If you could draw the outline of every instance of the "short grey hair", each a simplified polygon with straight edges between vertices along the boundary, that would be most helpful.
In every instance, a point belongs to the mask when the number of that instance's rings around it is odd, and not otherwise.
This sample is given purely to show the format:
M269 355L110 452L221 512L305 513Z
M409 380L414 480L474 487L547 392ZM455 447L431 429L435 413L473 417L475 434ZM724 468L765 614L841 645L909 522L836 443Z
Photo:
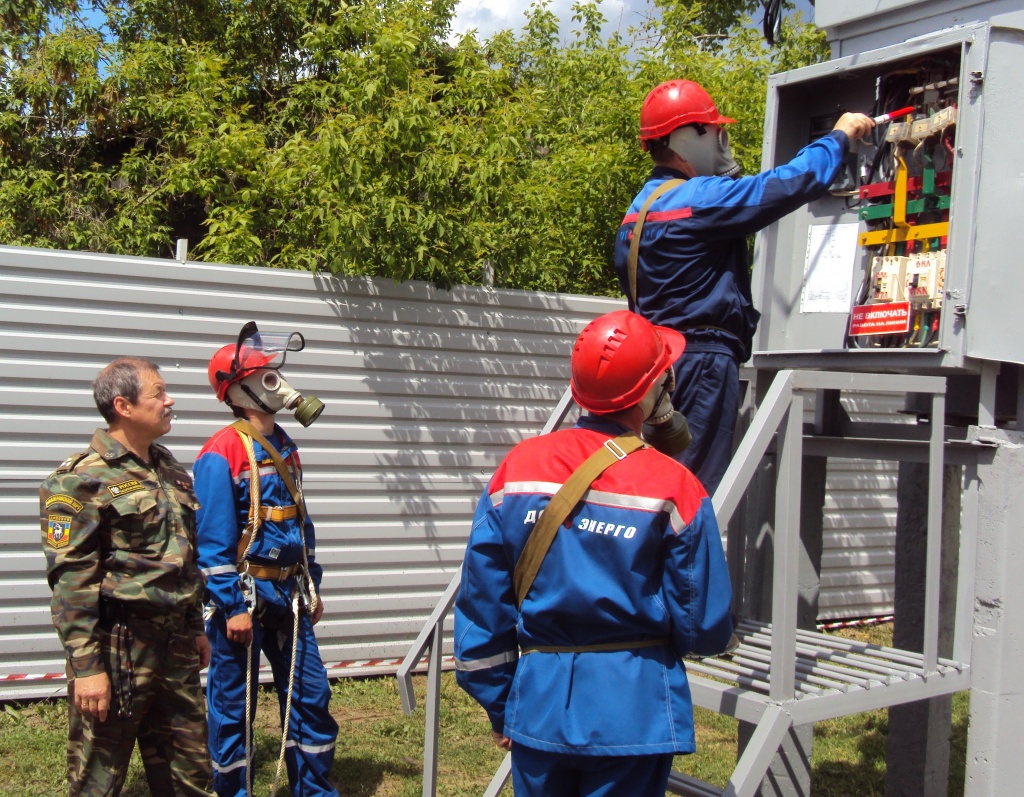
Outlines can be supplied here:
M159 366L150 360L137 357L123 357L113 361L102 370L93 382L93 396L97 409L108 424L118 420L119 416L114 407L114 400L120 396L135 404L138 400L142 385L140 374L146 372L159 373Z

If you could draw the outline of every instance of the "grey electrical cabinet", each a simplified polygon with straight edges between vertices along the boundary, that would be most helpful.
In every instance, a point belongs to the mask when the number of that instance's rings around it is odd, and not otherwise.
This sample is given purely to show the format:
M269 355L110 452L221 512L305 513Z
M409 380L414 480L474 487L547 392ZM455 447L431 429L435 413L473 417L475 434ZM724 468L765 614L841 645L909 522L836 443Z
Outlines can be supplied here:
M830 192L760 233L755 249L754 298L763 316L755 343L753 365L764 368L816 367L924 373L976 373L984 361L1024 364L1024 57L1024 12L1014 12L778 75L769 80L763 169L786 163L806 144L829 131L844 110L878 114L906 111L876 129L873 142L858 142Z

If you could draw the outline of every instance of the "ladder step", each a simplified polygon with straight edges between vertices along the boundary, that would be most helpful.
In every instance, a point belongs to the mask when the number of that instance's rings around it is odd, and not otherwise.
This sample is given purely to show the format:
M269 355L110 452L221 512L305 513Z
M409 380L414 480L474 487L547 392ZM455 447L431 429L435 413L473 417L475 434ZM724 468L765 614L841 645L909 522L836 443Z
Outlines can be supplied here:
M674 770L670 774L667 789L667 793L689 797L721 797L722 790L712 785Z

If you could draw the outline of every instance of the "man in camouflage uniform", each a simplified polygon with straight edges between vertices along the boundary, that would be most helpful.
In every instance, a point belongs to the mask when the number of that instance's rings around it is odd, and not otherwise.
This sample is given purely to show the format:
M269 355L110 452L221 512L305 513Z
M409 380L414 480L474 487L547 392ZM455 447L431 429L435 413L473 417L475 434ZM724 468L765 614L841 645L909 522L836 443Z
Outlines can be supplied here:
M52 619L67 655L69 710L68 771L69 797L112 797L120 793L136 739L153 797L208 797L212 776L207 750L204 699L198 673L209 661L210 644L205 634L201 604L203 581L196 563L195 513L198 507L189 474L156 439L170 431L172 401L156 364L139 358L120 358L103 369L93 384L94 400L109 429L97 429L87 450L69 457L40 488L41 529L49 584L53 590Z

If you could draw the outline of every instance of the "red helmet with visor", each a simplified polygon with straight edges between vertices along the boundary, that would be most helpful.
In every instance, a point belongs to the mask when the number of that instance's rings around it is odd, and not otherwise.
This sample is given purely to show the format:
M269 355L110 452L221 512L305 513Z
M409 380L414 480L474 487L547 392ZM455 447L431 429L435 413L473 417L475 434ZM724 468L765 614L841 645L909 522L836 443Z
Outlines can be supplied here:
M212 357L208 366L208 379L219 401L224 401L230 386L240 381L253 372L263 368L279 370L283 365L288 351L301 351L304 347L304 337L299 333L268 333L259 331L255 322L250 321L242 327L236 343L221 347Z

